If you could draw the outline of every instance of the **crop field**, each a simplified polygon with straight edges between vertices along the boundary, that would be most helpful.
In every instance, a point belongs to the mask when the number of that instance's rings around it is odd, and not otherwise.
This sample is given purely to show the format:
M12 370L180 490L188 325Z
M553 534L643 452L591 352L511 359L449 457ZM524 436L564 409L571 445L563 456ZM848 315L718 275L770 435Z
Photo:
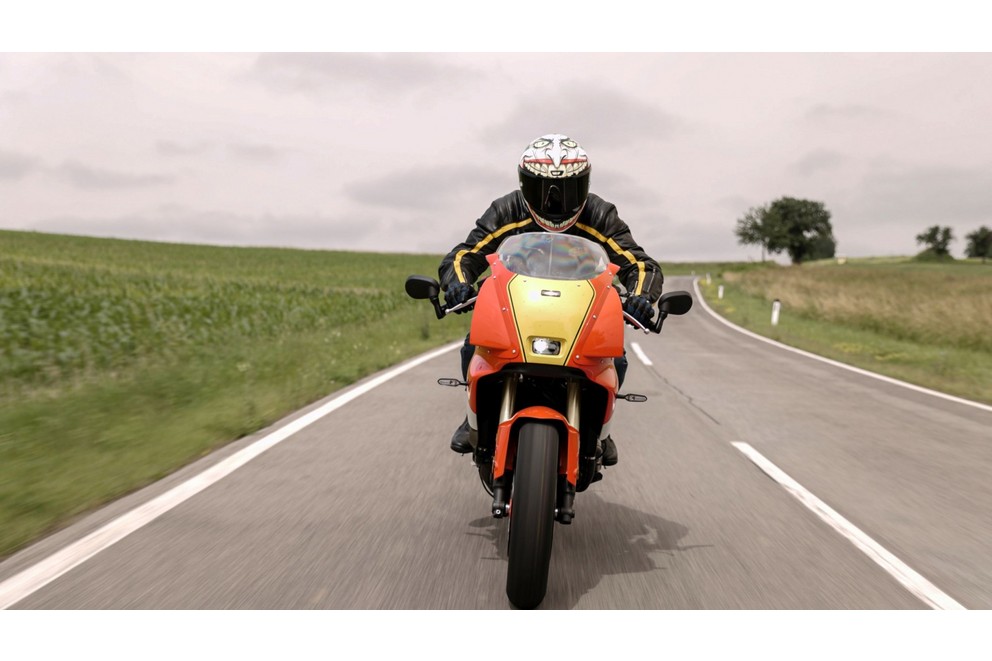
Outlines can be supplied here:
M939 264L914 262L906 259L813 263L799 267L771 267L743 272L727 272L703 290L708 303L731 320L753 331L834 359L970 399L992 403L992 267L973 260ZM779 299L782 306L780 325L772 327L769 319L772 300ZM717 287L724 284L725 299L717 300Z
M347 253L343 252L209 247L0 231L0 557L96 506L149 483L225 443L252 432L372 372L466 334L467 315L438 322L427 304L409 299L402 288L407 274L435 275L440 256Z

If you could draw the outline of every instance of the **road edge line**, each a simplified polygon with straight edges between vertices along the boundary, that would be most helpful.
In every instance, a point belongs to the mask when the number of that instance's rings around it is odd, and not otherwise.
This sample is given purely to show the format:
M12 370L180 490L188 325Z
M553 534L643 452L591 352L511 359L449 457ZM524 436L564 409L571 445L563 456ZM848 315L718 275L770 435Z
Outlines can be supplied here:
M916 597L935 610L967 610L964 606L945 593L924 577L888 551L848 520L810 492L747 443L733 441L732 445L741 452L760 469L779 484L811 511L849 541L894 578Z
M698 286L699 277L692 280L697 299L705 310L716 320L733 329L748 336L788 351L863 375L919 392L957 403L974 407L987 412L992 412L992 406L927 388L844 363L784 344L743 328L724 318L709 307Z
M465 342L461 340L420 355L398 365L343 393L310 412L292 421L162 494L111 521L97 530L74 542L0 583L0 610L6 610L76 567L222 479L281 442L332 412L394 378L411 369L462 346Z

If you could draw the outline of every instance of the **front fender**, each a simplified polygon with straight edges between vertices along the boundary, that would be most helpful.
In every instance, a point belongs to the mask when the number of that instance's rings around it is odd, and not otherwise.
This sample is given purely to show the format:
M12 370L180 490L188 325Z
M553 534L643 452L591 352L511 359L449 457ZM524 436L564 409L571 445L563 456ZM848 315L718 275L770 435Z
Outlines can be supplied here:
M564 474L571 485L576 486L579 467L579 431L571 426L563 415L549 407L535 406L526 408L518 412L511 418L500 424L497 432L496 445L493 460L493 478L497 479L502 477L507 469L512 468L516 453L515 432L519 425L528 420L554 421L561 424L567 435L566 444L559 443L559 474Z

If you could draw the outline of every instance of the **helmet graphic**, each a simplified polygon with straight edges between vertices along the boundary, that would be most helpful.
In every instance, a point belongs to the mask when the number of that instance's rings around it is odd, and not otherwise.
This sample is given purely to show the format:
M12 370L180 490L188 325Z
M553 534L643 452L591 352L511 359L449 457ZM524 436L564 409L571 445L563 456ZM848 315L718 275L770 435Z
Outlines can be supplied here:
M562 134L548 134L532 141L522 155L518 168L520 188L534 219L543 229L553 232L564 232L575 223L586 201L589 189L590 165L587 155L577 142Z

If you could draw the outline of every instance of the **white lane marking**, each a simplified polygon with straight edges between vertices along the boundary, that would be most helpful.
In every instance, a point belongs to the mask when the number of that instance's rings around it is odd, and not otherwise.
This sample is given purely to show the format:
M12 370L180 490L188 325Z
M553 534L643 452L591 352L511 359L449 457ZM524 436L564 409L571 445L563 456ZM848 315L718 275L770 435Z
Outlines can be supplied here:
M743 328L727 320L712 310L706 303L699 290L698 278L693 281L693 285L697 299L708 313L721 323L735 330L753 338L785 350L866 376L923 393L990 412L992 412L992 406L940 392L859 368L777 342Z
M345 393L255 442L194 477L114 520L104 526L0 584L0 610L5 610L84 562L230 474L264 452L330 413L399 375L430 360L462 346L465 341L458 341L404 363Z
M942 610L966 610L964 606L946 594L921 575L881 546L853 524L799 484L747 443L733 442L734 446L820 518L847 539L916 596L933 609Z
M642 349L639 344L635 342L631 342L631 347L634 352L644 365L649 366L653 365L652 361L651 361Z

